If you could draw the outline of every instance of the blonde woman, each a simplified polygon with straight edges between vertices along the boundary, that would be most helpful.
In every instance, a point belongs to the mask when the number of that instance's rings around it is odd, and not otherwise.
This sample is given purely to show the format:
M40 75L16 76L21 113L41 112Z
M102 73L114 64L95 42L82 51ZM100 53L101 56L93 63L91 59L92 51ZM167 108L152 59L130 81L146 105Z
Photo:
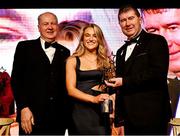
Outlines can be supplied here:
M72 98L72 110L71 114L72 120L72 124L69 130L69 134L78 135L82 134L85 135L108 135L111 133L110 124L109 113L101 113L101 103L110 98L109 94L103 92L103 85L101 85L103 78L103 69L111 66L109 57L108 56L108 51L107 44L102 31L98 25L94 24L90 24L84 28L79 44L74 54L68 58L66 65L66 84L69 96L73 97Z

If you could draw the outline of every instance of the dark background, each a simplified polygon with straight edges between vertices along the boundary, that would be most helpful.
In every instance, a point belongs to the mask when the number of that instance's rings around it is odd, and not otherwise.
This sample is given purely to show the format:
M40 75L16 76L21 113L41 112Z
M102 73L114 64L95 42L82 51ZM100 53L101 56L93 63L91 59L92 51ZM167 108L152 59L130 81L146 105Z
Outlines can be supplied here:
M1 0L0 4L0 8L119 8L121 5L129 3L132 4L138 8L180 8L180 0Z

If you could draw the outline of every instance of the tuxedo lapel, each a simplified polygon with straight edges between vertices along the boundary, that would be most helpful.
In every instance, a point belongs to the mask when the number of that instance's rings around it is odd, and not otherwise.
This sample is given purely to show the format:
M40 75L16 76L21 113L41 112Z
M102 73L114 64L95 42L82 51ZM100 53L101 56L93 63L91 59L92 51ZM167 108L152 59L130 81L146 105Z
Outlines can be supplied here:
M145 48L148 41L146 35L146 33L143 29L142 32L141 31L140 36L137 43L136 44L132 53L129 58L125 61L125 56L124 52L126 52L126 48L125 44L120 48L119 53L121 57L116 59L120 59L116 61L118 62L117 63L121 69L120 71L122 72L119 72L125 74L132 68L134 67L132 66L138 56L145 52ZM141 65L140 63L139 65Z
M36 58L37 57L39 56L39 57L42 62L50 64L50 62L47 55L46 54L42 48L40 40L40 38L36 39L38 40L35 40L34 46L34 50L32 54L37 54Z
M127 45L126 44L122 46L124 46L122 49L121 56L124 63L125 63L125 58L127 49Z
M62 55L63 49L61 49L61 47L60 46L56 48L56 50L53 58L52 63L53 64L57 62L59 63L58 61L60 61L59 58L62 58L58 56L61 56ZM61 50L62 50L62 51Z
M64 49L63 47L62 49L63 45L57 44L56 50L52 61L52 64L59 63L61 62L59 62L61 58L63 61L64 58ZM63 63L64 63L65 62L63 62Z
M136 55L137 57L139 53L140 54L142 52L143 48L143 43L142 45L143 41L143 37L142 39L143 35L141 33L140 38L136 44L132 53L129 58L125 61L125 69L124 67L125 71L124 70L125 73L128 72L131 67L131 65L132 65L135 60L136 62Z

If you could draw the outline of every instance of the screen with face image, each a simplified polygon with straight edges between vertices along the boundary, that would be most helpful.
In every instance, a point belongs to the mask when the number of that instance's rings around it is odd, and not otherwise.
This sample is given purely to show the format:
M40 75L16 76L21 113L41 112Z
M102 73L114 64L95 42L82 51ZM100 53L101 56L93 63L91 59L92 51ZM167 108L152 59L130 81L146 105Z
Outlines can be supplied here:
M76 49L80 32L85 25L89 22L93 23L97 23L102 29L108 42L110 49L115 53L119 46L123 44L123 40L121 39L122 35L117 22L117 9L0 9L0 40L1 44L0 49L0 58L1 66L3 66L9 74L11 74L13 58L15 49L18 41L25 40L35 39L39 37L39 33L37 25L37 19L38 15L44 12L49 11L54 13L58 16L59 26L62 31L60 31L57 40L61 44L65 46L71 50L71 54ZM73 40L71 37L68 41L62 34L66 34L66 37L72 34ZM68 24L64 24L65 21Z
M140 10L142 14L143 21L143 25L146 31L150 33L158 34L164 36L167 41L169 49L169 63L168 80L169 94L170 94L172 109L174 118L175 117L179 117L179 110L177 108L179 100L180 92L179 86L180 88L180 35L180 8L164 8L154 9L148 8L146 9L142 9Z

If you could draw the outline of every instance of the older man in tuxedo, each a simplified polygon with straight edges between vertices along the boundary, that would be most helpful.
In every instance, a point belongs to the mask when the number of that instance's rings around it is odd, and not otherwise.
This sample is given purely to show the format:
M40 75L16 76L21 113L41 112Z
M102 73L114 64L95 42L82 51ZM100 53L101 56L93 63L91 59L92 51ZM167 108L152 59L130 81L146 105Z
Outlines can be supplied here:
M13 65L12 76L12 80L11 82L17 106L17 120L20 126L20 134L28 134L35 135L33 134L50 135L57 134L64 135L65 133L67 118L66 119L67 111L67 97L65 83L65 63L66 59L70 54L69 50L63 46L55 42L55 40L58 30L58 21L56 15L50 12L46 12L39 15L38 20L38 28L40 33L40 37L38 39L22 41L19 42L16 48Z

